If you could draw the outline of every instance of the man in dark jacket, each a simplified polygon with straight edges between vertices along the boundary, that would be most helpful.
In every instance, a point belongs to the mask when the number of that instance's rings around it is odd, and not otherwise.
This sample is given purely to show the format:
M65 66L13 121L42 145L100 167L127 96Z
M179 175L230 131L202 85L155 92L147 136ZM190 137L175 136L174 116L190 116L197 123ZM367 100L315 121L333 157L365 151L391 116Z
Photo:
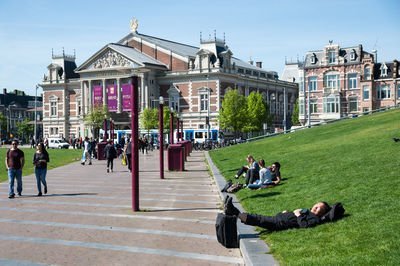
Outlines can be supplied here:
M248 225L257 226L273 231L284 230L294 228L304 228L313 227L321 223L321 218L324 214L328 212L330 207L326 202L319 202L312 207L311 210L303 209L298 209L291 212L286 210L274 216L264 216L255 214L241 213L238 209L234 207L231 196L226 199L225 210L226 215L234 215L238 217L242 222Z

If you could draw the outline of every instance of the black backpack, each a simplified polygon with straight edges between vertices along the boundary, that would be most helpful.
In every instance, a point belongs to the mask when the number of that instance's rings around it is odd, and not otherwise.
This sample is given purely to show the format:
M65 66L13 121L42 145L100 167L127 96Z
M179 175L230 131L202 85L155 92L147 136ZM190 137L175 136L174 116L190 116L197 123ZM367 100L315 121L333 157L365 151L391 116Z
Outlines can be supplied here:
M232 185L232 181L230 178L227 183L226 183L224 187L221 191L222 192L227 192L227 189Z
M224 247L229 248L238 248L239 246L239 241L237 233L237 217L235 216L231 216L220 213L219 213L217 217L215 227L216 225L216 233L219 244L220 242Z
M331 208L326 214L321 217L321 222L323 223L328 222L332 222L337 220L343 217L345 210L342 204L342 203L339 202L332 204Z

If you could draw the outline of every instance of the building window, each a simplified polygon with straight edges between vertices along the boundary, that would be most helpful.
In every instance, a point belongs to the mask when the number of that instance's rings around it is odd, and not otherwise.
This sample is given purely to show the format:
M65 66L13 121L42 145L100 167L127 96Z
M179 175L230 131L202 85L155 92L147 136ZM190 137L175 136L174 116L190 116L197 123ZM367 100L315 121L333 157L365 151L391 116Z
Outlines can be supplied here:
M370 80L371 78L371 71L369 66L367 66L366 68L365 66L364 73L364 80Z
M275 102L271 101L270 104L270 113L273 114L275 113Z
M356 54L354 50L354 48L351 52L350 56L351 60L355 60L356 58Z
M397 98L400 99L400 84L398 84L397 87Z
M340 86L339 75L325 75L324 78L324 86L328 88L334 89L338 89Z
M78 116L81 115L82 111L81 100L78 100L77 103L77 114Z
M310 99L310 112L313 113L317 113L318 111L318 100L316 99Z
M50 104L50 115L52 116L56 116L57 114L57 102L55 101L51 101Z
M365 100L369 100L369 85L365 85L364 87L363 85L363 99Z
M177 97L170 97L170 105L169 107L176 111L178 114L179 112L179 98Z
M317 77L309 77L308 79L309 91L316 91L317 89Z
M363 112L369 112L369 107L364 107L363 110Z
M357 112L357 97L352 97L350 98L349 99L349 112Z
M281 106L280 102L277 102L276 105L276 111L278 115L282 114Z
M381 75L383 76L387 76L387 69L386 68L382 68L381 71Z
M301 77L300 76L299 82L299 86L300 92L304 92L304 79Z
M333 49L329 49L331 50L328 50L329 59L329 63L335 63L335 50Z
M324 98L323 101L323 109L324 113L339 113L339 97L330 97L328 98Z
M316 56L317 55L313 54L311 56L311 63L314 64L316 63Z
M200 97L200 111L204 111L208 110L208 94L201 94Z
M305 105L304 107L304 101L305 100L301 99L299 101L299 114L304 114L305 107L304 109Z
M357 74L349 74L348 77L348 88L351 89L356 89L357 87Z
M390 99L390 86L388 85L379 85L377 91L377 98L378 100L385 99Z

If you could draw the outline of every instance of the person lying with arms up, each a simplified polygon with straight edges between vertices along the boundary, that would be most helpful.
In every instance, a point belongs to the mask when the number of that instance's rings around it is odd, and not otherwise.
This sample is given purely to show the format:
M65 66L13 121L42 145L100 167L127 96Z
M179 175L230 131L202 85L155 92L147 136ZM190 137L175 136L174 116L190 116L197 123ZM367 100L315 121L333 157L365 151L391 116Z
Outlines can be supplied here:
M330 209L330 206L325 202L319 202L314 205L311 210L305 209L297 209L291 212L286 210L274 216L264 216L256 214L242 213L235 207L232 202L232 198L228 196L225 201L225 206L224 210L226 215L233 215L238 217L241 221L243 223L247 225L258 226L272 231L276 231L289 229L294 228L303 228L314 227L322 222L321 217L325 215Z

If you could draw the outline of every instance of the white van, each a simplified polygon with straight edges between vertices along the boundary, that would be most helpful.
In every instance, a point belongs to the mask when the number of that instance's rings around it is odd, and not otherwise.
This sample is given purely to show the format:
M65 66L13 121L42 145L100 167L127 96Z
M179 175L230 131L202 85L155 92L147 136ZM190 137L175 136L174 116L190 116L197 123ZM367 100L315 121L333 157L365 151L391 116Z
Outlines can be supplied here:
M60 149L64 148L67 149L69 148L69 144L62 139L60 138L49 138L48 141L49 148L55 148Z

